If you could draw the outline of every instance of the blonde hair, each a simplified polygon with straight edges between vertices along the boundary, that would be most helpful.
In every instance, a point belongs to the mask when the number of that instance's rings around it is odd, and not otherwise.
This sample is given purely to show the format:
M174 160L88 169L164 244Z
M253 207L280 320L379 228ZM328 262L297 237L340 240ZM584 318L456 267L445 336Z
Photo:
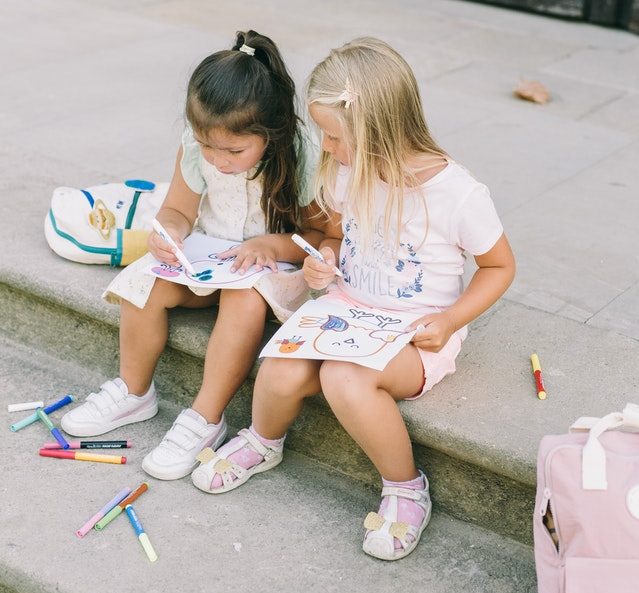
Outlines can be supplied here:
M380 179L387 184L388 192L384 217L384 235L386 244L390 236L391 220L396 221L395 248L399 246L399 239L406 187L419 187L415 169L410 166L411 157L427 154L447 158L446 154L431 137L424 116L418 86L411 68L401 56L385 42L374 38L365 37L356 39L332 51L311 73L307 86L307 102L330 108L341 124L351 156L351 174L347 189L346 201L357 220L364 251L371 248L374 234L375 186ZM322 153L315 181L315 196L322 209L333 208L334 202L333 194L339 163L327 152Z

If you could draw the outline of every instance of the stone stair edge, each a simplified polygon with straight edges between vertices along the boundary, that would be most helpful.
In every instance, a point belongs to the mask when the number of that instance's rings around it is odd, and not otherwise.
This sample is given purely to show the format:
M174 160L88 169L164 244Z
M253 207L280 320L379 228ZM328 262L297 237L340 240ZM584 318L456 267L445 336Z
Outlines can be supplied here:
M534 485L534 460L516 455L506 449L480 443L468 438L462 430L452 430L448 427L417 416L411 404L401 404L402 413L406 419L413 442L428 447L435 448L451 456L529 485ZM119 317L116 306L106 303L98 296L78 295L67 287L36 280L25 274L0 270L0 282L13 289L51 304L60 309L78 313L93 321L117 328ZM207 316L202 310L179 310L171 313L171 319L168 347L202 360L214 316ZM260 364L256 361L248 380L254 379ZM266 333L274 332L277 326L270 322Z

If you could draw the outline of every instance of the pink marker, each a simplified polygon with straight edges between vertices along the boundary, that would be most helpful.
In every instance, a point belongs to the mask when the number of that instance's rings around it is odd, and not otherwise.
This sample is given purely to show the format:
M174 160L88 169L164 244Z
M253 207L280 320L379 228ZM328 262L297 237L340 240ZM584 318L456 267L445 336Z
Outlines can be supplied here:
M132 440L104 440L100 441L69 441L69 449L108 449L131 448L132 444ZM46 449L59 449L62 447L56 442L49 442L44 444L41 448Z
M131 489L129 487L125 487L111 500L84 524L76 533L81 538L85 536L88 531L92 529L99 520L103 518L106 514L131 493Z

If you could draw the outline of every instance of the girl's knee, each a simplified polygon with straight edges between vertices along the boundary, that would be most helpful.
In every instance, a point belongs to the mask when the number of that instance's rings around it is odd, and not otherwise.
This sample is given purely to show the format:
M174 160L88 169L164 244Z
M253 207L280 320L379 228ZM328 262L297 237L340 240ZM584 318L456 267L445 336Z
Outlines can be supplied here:
M348 362L332 361L325 361L322 365L320 371L320 380L322 391L329 403L333 401L357 401L367 396L371 389L376 389L377 385L374 371L363 366Z
M166 308L173 308L179 306L189 292L187 287L158 278L157 277L144 308L145 309L157 307Z
M233 310L238 312L245 311L254 315L257 311L265 312L267 308L266 302L259 292L253 288L246 289L222 289L220 299L220 307L230 306Z
M291 396L303 398L314 394L312 390L313 383L317 383L316 378L316 368L309 360L297 359L266 358L261 365L256 380L256 387L284 397Z

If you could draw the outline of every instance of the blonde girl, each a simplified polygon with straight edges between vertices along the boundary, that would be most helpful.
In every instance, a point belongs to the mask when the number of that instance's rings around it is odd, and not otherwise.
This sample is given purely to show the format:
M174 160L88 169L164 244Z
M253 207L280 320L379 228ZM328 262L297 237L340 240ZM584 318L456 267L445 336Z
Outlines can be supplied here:
M276 261L301 262L305 253L291 241L291 232L302 232L308 241L318 246L322 233L311 229L307 222L312 206L306 190L306 164L310 160L300 121L294 109L295 87L276 46L269 38L252 31L239 33L231 50L217 51L202 61L191 76L186 98L186 126L168 194L157 217L179 247L193 230L219 238L242 242L240 246L218 255L235 258L233 266L241 275L252 265L277 271ZM218 313L206 352L203 381L191 407L182 411L161 442L145 457L142 468L157 479L177 479L189 474L197 463L195 457L204 447L221 445L227 432L223 411L251 369L262 338L265 320L271 311L283 322L308 296L301 270L292 274L280 272L264 276L252 289L216 291L193 289L144 274L145 268L156 259L174 266L179 265L171 246L153 232L149 239L150 254L131 264L115 278L104 294L108 301L121 303L120 375L87 397L86 402L62 417L62 429L75 436L96 436L128 424L149 419L159 411L153 379L154 370L168 339L168 310L177 307L210 308L217 303Z
M420 397L455 368L455 359L466 336L468 324L498 300L514 278L514 258L486 187L450 158L432 139L424 118L417 84L409 65L383 41L363 37L332 51L311 73L307 91L308 111L322 132L322 152L315 193L332 220L321 246L326 264L309 257L304 262L305 277L311 289L328 289L324 299L412 314L411 328L419 328L413 340L381 371L346 362L272 358L263 362L254 387L253 425L217 451L213 459L195 469L191 477L197 486L211 493L234 489L255 473L269 469L281 461L284 436L307 398L322 391L340 423L370 458L382 477L382 500L378 510L366 516L363 549L368 554L388 561L404 557L415 548L431 516L428 479L415 465L409 436L396 401ZM478 268L466 289L462 286L465 252L474 256ZM345 276L341 280L332 269L336 263Z

